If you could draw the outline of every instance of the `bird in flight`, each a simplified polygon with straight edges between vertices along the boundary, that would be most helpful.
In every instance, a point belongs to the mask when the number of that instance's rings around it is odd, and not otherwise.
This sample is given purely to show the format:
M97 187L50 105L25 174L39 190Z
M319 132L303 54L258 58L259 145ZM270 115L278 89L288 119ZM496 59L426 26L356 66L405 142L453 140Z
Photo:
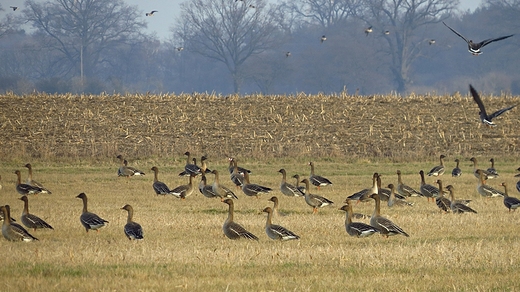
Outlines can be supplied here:
M184 47L176 47L175 49L180 52L181 51L185 50L184 49Z
M370 32L371 33L373 31L372 26L369 26L369 27L365 29L365 33L367 37L368 36Z
M14 11L15 11L19 8L16 6L10 6L10 8Z
M429 45L432 45L436 43L435 39L431 39L430 41L429 39Z
M443 24L447 27L453 32L460 37L465 40L468 45L468 50L471 54L476 56L482 53L481 48L493 42L502 40L513 36L514 34L509 35L491 39L487 39L478 43L475 43L471 40L469 40L456 31L445 23L443 21Z
M320 40L321 42L322 43L327 40L326 36L324 35L323 34Z
M287 56L285 57L287 57L291 56L291 52L287 51L285 55Z
M154 14L155 13L159 11L154 10L148 13L146 13L146 16L153 16Z
M475 89L473 88L471 84L470 83L469 87L474 100L477 104L479 107L480 111L479 113L480 119L485 125L490 126L496 126L496 124L491 120L494 118L516 107L516 105L510 106L499 110L489 115L487 113L484 105L479 95Z

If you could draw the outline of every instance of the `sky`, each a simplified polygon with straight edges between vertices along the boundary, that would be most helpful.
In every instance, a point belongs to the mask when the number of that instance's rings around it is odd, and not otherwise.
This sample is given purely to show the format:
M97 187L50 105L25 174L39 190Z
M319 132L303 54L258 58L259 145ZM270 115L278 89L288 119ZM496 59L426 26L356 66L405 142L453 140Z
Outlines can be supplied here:
M144 17L148 25L148 33L155 33L162 42L170 39L172 35L171 28L176 21L177 21L180 14L180 4L189 0L124 0L127 4L136 5L141 12L144 14L153 10L159 11L152 16ZM1 0L0 2L5 11L3 13L19 13L23 6L25 0ZM479 6L482 0L460 0L460 4L459 9L462 11L470 10L472 11ZM14 12L8 8L11 6L18 6L20 10ZM47 0L35 0L38 1L49 1Z

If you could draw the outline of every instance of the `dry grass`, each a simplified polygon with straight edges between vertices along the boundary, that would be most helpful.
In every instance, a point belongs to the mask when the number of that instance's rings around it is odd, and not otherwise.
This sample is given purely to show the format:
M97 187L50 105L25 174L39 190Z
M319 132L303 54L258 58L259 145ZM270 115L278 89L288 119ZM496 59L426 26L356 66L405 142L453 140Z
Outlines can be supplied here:
M215 157L222 157L227 154L255 159L317 157L324 158L344 158L355 161L359 159L402 161L412 161L429 157L437 157L440 152L450 155L472 156L476 155L515 156L520 142L518 130L520 122L514 110L498 119L499 127L492 129L481 127L478 117L478 107L468 95L422 96L413 95L402 98L393 95L363 97L340 94L336 96L324 95L271 96L251 95L243 97L202 94L162 95L111 95L91 96L34 94L26 96L0 95L0 156L13 161L35 159L41 161L74 162L80 159L102 163L120 153L135 159L179 156L187 150ZM499 98L483 97L489 110L520 102L518 97L504 96Z
M137 290L148 291L180 290L231 291L257 290L266 291L295 290L299 291L334 290L518 290L520 285L512 279L520 267L518 256L520 245L518 232L519 214L508 214L500 199L482 199L476 192L476 179L470 174L471 168L467 161L461 165L465 174L459 180L444 175L445 184L455 184L459 197L473 199L472 206L479 214L440 214L435 204L420 198L411 198L417 204L412 208L382 209L384 213L410 234L410 239L400 236L386 239L377 235L364 239L349 238L344 229L344 213L338 210L346 196L371 185L371 171L384 173L383 184L396 183L395 169L402 169L405 183L419 187L418 169L429 169L435 162L403 164L399 163L368 163L351 164L317 161L316 171L332 180L334 185L314 192L336 201L336 207L322 209L314 216L302 198L288 198L276 191L283 209L289 216L274 219L275 223L285 226L301 236L301 240L282 243L269 240L264 232L265 216L260 211L271 204L267 195L258 199L246 197L239 191L235 220L260 237L260 242L230 241L222 235L221 226L226 217L227 206L218 200L205 199L200 193L183 201L169 197L156 197L151 188L152 176L125 178L116 177L117 162L110 166L98 165L90 166L72 165L41 167L33 162L35 178L53 191L53 195L30 196L30 212L44 217L56 230L31 232L41 240L31 243L12 243L0 239L2 291L38 290L49 291ZM277 188L281 177L276 171L283 166L291 174L307 175L308 167L304 164L283 164L274 160L243 165L253 170L251 181ZM84 190L89 197L89 209L111 222L99 232L85 232L79 221L82 202L74 197ZM123 234L126 212L119 209L126 203L133 205L136 212L134 219L144 227L145 241L129 242ZM17 219L23 206L14 189L14 176L2 171L4 189L0 192L1 204L10 204ZM185 183L186 178L176 177L184 163L180 162L160 166L161 180L172 186ZM512 171L520 161L497 159L497 169L502 172L502 180L488 182L498 188L499 182L507 181L515 194ZM373 203L354 205L356 212L371 214L373 207ZM224 161L214 161L210 159L210 167L226 172ZM11 170L16 165L2 165L2 169ZM231 186L226 176L222 176L226 185ZM143 171L153 165L142 166Z

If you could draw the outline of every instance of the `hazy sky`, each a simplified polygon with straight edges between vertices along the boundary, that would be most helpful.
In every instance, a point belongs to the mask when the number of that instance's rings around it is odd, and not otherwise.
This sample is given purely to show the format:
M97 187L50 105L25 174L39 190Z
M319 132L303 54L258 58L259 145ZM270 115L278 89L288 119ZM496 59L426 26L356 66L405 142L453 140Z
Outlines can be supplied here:
M150 17L145 17L145 19L148 23L148 30L150 33L155 32L161 40L168 40L171 36L170 29L175 21L178 19L180 7L179 5L187 0L125 0L127 4L136 5L143 14L155 10L159 11ZM24 0L1 0L2 7L5 9L4 13L19 13L23 8ZM460 0L460 5L459 9L464 11L468 9L473 10L479 6L482 0ZM9 9L9 6L17 6L21 9L14 12ZM39 2L44 0L35 0ZM248 0L253 2L256 0Z

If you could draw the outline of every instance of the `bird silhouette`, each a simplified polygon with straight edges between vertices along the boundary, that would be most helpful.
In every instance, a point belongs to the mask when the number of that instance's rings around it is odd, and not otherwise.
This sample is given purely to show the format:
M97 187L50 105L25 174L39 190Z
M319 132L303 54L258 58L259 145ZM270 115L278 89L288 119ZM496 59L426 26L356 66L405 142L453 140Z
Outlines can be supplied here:
M477 104L479 107L480 111L479 113L480 119L485 125L490 126L496 126L496 124L491 120L494 118L516 107L516 105L511 106L498 110L493 113L489 115L487 113L484 105L479 95L475 89L473 88L471 84L470 83L469 87L474 100Z
M476 56L482 53L481 48L493 42L502 40L510 37L514 35L514 34L509 35L491 39L487 39L478 43L475 43L471 40L469 40L449 26L445 23L443 21L443 24L447 27L453 32L460 37L465 40L468 45L468 50L471 54Z
M19 8L16 6L10 6L10 8L14 11L15 11Z
M146 16L153 16L154 14L155 13L159 11L154 10L148 13L146 13Z
M366 28L364 32L365 32L366 36L367 36L373 31L372 26L368 26L370 27Z
M323 34L320 40L321 44L322 43L327 40L326 36L324 35Z

